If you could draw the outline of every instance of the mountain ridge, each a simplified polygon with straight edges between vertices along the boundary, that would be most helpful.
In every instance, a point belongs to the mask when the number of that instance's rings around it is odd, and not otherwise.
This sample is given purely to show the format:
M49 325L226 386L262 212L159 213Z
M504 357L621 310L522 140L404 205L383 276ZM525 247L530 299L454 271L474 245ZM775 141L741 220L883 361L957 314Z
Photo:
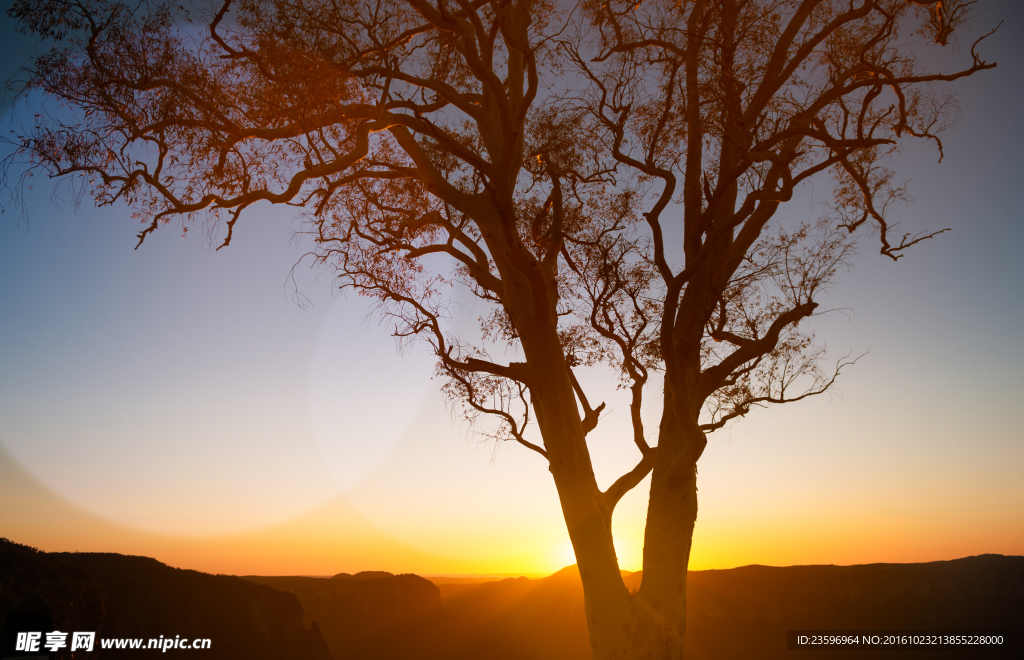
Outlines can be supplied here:
M212 638L218 658L334 660L478 660L590 660L579 569L573 564L543 578L518 577L472 582L434 582L417 575L374 570L324 576L218 576L167 566L152 558L106 553L46 553L1 539L0 544L0 621L3 630L1 656L13 642L13 623L31 616L57 630L97 630L100 637L148 637L177 634ZM1018 650L1024 639L1024 557L987 554L950 560L907 564L765 566L760 564L689 572L686 653L697 660L774 659L790 658L785 636L788 629L1002 630L1015 639ZM963 656L893 649L871 652L872 659ZM801 651L801 660L847 657L849 651ZM636 594L644 573L622 571L627 588ZM973 648L970 657L1015 657Z
M226 660L330 660L329 652L317 625L303 626L303 609L296 595L259 585L235 576L215 575L170 567L153 558L112 553L47 553L0 538L0 658L14 655L17 632L96 632L96 640L111 638L151 639L161 637L211 640L211 657ZM102 655L98 640L92 653L75 653L76 660L118 655L116 651ZM162 651L132 650L129 657L158 657ZM58 659L69 657L67 647L56 654Z
M986 554L950 560L916 563L881 563L853 565L803 565L780 567L755 564L735 568L690 571L688 586L689 617L686 642L688 657L713 660L790 658L785 636L788 629L1006 629L1022 640L1024 621L1024 557ZM430 634L411 645L420 658L463 660L485 657L501 660L586 660L590 657L579 571L573 564L543 578L506 578L468 584L448 583L440 579L430 603ZM331 616L324 610L320 623L334 655L347 658L399 658L371 645L343 646L331 643ZM413 639L422 634L422 627L405 626L396 618L389 628L376 630L377 637ZM942 657L942 653L901 650L872 651L872 658ZM622 571L625 584L635 594L642 582L643 572ZM838 657L849 651L801 651L803 660ZM1003 657L981 651L979 657ZM305 606L304 594L296 592Z

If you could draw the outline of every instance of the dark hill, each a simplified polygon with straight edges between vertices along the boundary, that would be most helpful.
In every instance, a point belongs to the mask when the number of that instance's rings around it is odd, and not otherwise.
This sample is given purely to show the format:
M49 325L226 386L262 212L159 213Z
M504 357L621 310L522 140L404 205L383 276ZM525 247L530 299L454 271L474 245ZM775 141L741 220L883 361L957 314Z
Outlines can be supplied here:
M359 658L416 658L448 648L452 635L457 635L459 628L443 610L438 588L427 580L415 575L395 575L374 570L351 575L343 573L329 578L301 577L269 577L247 576L247 580L295 594L302 604L307 624L318 623L333 656L340 659Z
M339 579L362 580L383 578L395 576L392 573L384 571L362 571L355 574L342 573L332 576L333 579Z
M37 550L0 538L0 657L4 657L13 651L17 632L25 632L49 626L48 630L75 631L98 631L102 622L104 594L101 585L83 570Z
M334 658L377 660L417 658L424 660L535 660L573 658L589 658L589 644L582 617L582 590L578 572L571 567L538 581L522 578L467 585L444 585L444 591L420 576L382 573L341 574L328 579L305 577L246 577L252 581L295 593L303 605L307 623L318 622ZM452 590L459 595L446 597Z
M304 627L302 606L293 594L279 591L232 576L214 575L172 568L150 558L99 553L45 553L0 539L0 618L35 591L53 610L53 629L64 631L96 631L97 639L116 637L136 638L181 637L211 639L210 658L230 660L329 660L328 649L318 630ZM125 651L100 652L88 656L157 657L161 652ZM13 639L2 641L6 645L0 652L4 655L13 650Z
M518 578L474 584L460 583L436 585L420 577L375 571L329 578L216 576L170 568L152 559L109 554L49 554L0 540L0 616L12 613L3 623L19 620L51 621L56 630L97 630L101 637L149 637L169 634L213 639L213 659L327 659L327 647L336 660L590 660L581 585L575 566L541 579ZM943 562L849 566L747 567L689 573L687 660L752 660L846 658L884 659L1020 657L1024 636L1024 557L986 555ZM1002 630L1011 632L1018 647L1012 653L993 654L974 648L947 655L906 651L787 651L785 631L798 629L963 630ZM642 573L623 574L633 592L642 582Z
M1007 657L960 649L951 655L909 652L787 651L787 629L997 629L1014 631L1019 644L1024 629L1024 558L987 555L944 562L850 566L743 567L735 569L691 572L688 596L690 615L687 639L688 660L711 660L852 658L851 654L872 659ZM586 660L590 657L579 574L574 565L543 579L516 578L475 584L443 584L429 591L416 576L394 576L360 581L316 578L253 578L280 589L294 591L307 611L307 620L319 621L334 657L355 660L423 659L468 660ZM635 591L642 580L642 573L623 574L628 587Z
M1013 630L1019 648L1024 636L1024 557L985 555L949 561L914 564L881 564L850 566L745 567L725 570L695 571L689 572L687 657L699 660L787 659L846 658L852 651L788 651L785 631L801 629ZM540 580L506 580L452 592L443 602L446 609L477 624L474 648L481 650L493 645L509 650L509 658L589 659L580 579L574 566ZM904 649L892 653L869 651L865 658L959 657L999 657L979 651L958 649L947 657L932 652L917 654ZM631 592L641 585L642 572L623 575Z
M799 629L1014 630L1019 653L1024 636L1024 556L983 555L955 560L914 564L878 564L847 566L802 566L786 567L748 566L734 569L690 572L687 598L691 608L687 644L707 660L745 657L752 649L763 648L758 658L792 657L785 649L785 631ZM953 657L991 657L977 649L967 652L961 649ZM805 660L836 655L801 651L798 656ZM919 656L904 651L891 657L937 657L933 654ZM871 651L872 658L885 656Z
M576 566L570 566L546 578L536 579L518 578L486 583L450 594L442 600L446 610L470 627L453 657L465 659L488 657L497 660L556 660L587 659L591 656L583 611L582 584Z

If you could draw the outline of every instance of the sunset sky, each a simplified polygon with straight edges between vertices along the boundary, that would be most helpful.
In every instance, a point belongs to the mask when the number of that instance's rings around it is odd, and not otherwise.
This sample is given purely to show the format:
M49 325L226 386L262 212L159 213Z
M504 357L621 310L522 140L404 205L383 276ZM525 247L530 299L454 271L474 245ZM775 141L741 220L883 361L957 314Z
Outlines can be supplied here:
M444 405L429 355L415 346L399 354L387 330L368 318L365 300L335 295L331 275L297 263L310 246L289 210L259 207L238 225L231 247L217 252L200 230L183 239L172 223L134 251L138 226L125 207L96 209L87 198L77 210L66 185L40 181L26 193L25 218L9 206L0 218L0 536L49 551L101 551L152 556L172 566L232 574L330 574L372 569L427 574L547 574L574 562L551 477L541 457L518 446L495 446L475 437ZM866 239L853 267L823 305L838 310L812 320L833 355L869 353L843 375L834 394L760 411L713 435L698 468L700 505L691 569L725 568L755 563L775 565L932 561L985 553L1024 554L1024 99L1024 9L1019 2L982 0L975 28L985 31L1006 20L980 52L1000 66L957 84L962 116L945 141L945 160L927 145L906 150L895 167L909 181L914 203L893 213L906 232L953 227L893 263ZM638 460L629 432L629 405L608 373L592 373L590 400L608 401L606 417L592 436L595 470L603 488ZM621 568L640 570L647 481L623 499L613 519ZM0 22L0 80L10 77L33 46L4 14ZM820 199L808 189L782 212L811 218ZM32 121L32 105L6 105L0 128ZM660 409L646 411L647 428L656 428ZM967 61L967 46L942 61ZM651 383L649 400L658 399L660 382ZM296 305L296 288L310 303Z

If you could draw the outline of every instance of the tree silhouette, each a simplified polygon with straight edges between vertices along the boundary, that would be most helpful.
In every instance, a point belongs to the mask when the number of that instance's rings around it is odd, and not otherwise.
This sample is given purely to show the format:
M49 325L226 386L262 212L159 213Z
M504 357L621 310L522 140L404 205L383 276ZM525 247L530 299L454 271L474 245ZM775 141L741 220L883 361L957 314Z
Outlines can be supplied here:
M948 44L972 2L899 0L590 0L573 6L539 0L231 0L195 16L172 3L127 6L104 0L17 0L10 12L24 30L57 44L29 68L24 92L33 105L47 95L73 110L38 114L33 131L19 136L7 170L20 158L56 177L74 176L100 205L128 203L144 224L139 242L176 217L186 230L205 221L227 246L244 211L259 201L296 206L315 241L315 259L336 272L340 285L374 299L397 338L425 340L434 348L445 393L484 433L521 444L544 457L553 476L581 574L594 658L680 658L686 613L686 573L697 510L696 466L711 432L757 408L826 392L848 360L823 368L824 350L799 328L848 261L859 229L874 228L882 254L897 260L907 248L940 232L898 235L887 212L906 195L888 163L900 145L915 139L939 142L956 105L941 85L992 67L971 46L964 69L934 73L913 49L931 41ZM605 407L582 388L577 372L600 363L613 366L628 392L637 463L605 490L598 488L586 440ZM651 474L641 590L631 595L620 576L610 528L616 502ZM818 220L797 226L776 216L801 184L814 180L829 190L831 203ZM641 420L645 383L657 371L664 372L663 413L653 446ZM477 333L452 331L453 295L466 289L488 310Z

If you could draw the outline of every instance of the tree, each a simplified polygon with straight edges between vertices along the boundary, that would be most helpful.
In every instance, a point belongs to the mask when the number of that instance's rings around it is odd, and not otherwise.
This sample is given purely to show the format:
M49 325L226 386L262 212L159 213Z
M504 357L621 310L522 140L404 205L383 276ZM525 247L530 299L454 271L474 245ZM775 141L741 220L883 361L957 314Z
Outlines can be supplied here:
M552 474L583 581L594 658L681 658L686 612L686 573L697 508L696 467L710 433L758 407L825 393L848 359L825 371L822 350L800 327L844 267L863 228L875 228L882 254L898 260L907 248L940 232L896 235L888 211L906 195L887 163L909 139L939 141L956 105L940 85L992 67L971 47L966 68L950 73L931 73L911 48L924 40L947 44L974 4L957 0L690 0L590 1L574 7L530 0L227 0L198 19L174 4L127 6L104 0L17 0L10 12L26 31L57 44L28 69L24 94L47 94L72 110L39 114L34 130L18 136L10 166L21 156L54 177L76 177L100 205L128 203L144 224L138 242L175 217L186 230L205 219L227 247L244 212L259 201L296 206L314 239L316 262L334 270L341 286L375 299L397 338L426 340L435 351L446 394L485 433L521 444L544 457ZM605 405L584 391L577 372L598 364L614 366L628 392L638 462L604 491L595 479L587 443ZM651 474L642 586L631 595L620 578L610 521L618 500ZM833 202L817 221L788 227L778 212L804 182L827 186ZM477 335L451 332L452 291L466 288L487 308ZM644 386L655 371L664 372L663 414L653 445L641 420Z

